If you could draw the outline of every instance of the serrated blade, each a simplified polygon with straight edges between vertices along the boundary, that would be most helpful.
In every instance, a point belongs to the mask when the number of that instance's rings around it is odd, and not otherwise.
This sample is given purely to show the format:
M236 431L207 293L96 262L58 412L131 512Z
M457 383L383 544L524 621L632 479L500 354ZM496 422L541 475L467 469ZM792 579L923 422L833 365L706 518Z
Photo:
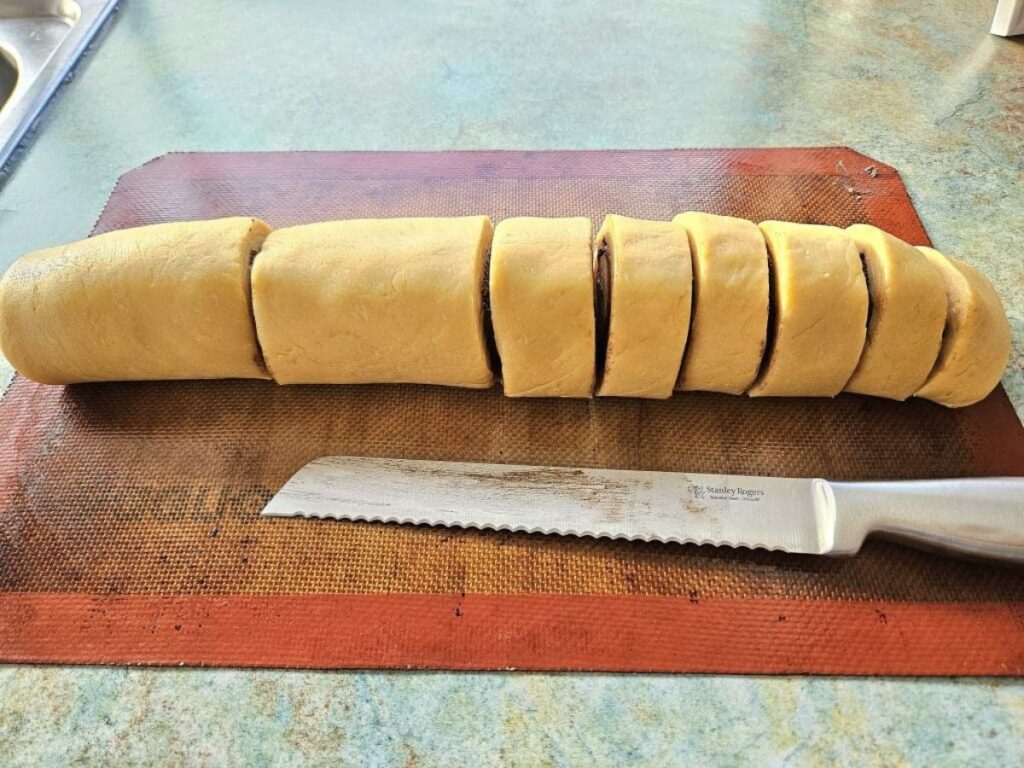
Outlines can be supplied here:
M829 550L831 531L825 518L827 485L816 480L624 470L428 461L335 456L316 459L297 472L263 509L262 514L405 524L422 524L567 535L761 548L822 555Z

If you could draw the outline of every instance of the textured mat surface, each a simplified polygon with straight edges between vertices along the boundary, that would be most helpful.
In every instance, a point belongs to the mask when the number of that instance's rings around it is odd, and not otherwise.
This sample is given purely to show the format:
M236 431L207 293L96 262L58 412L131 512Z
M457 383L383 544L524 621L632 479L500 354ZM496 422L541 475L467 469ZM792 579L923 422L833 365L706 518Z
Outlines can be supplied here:
M257 517L262 505L304 461L333 454L865 479L1024 474L1024 432L1001 388L977 407L953 411L922 401L895 403L848 395L832 400L756 400L709 394L681 394L667 401L520 401L485 392L409 386L286 387L255 381L108 384L45 387L17 378L0 409L0 660L340 667L518 668L920 674L1024 674L1024 580L1018 570L950 560L875 541L857 559L837 560L737 550ZM662 219L686 209L841 225L867 220L919 245L928 240L896 172L848 149L692 150L637 152L309 153L166 155L121 177L95 231L173 220L253 213L278 226L338 217L417 215L588 215L596 226L606 211Z

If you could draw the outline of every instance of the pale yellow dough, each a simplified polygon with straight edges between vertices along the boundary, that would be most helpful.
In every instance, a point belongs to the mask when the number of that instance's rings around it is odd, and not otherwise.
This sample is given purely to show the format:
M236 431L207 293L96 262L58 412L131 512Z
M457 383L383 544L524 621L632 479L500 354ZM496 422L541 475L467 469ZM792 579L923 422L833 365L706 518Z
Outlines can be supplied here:
M495 341L501 362L504 391L507 396L591 397L593 391L595 372L595 334L593 256L591 245L591 222L585 218L544 219L527 217L502 220L495 229L489 280L491 310Z
M915 394L927 377L938 357L946 315L946 291L940 274L920 251L897 238L873 226L858 223L846 229L862 255L867 274L871 306L865 345L859 364L844 390L851 392L901 400Z
M334 221L280 229L271 234L254 264L252 279L254 313L260 341L271 375L281 384L312 383L416 383L485 388L493 383L484 339L482 297L486 257L493 229L486 215L460 218L416 218Z
M868 294L859 254L853 242L843 229L827 226L768 221L760 224L772 261L775 311L774 340L762 372L749 391L750 396L834 396L841 391L856 367L864 345L868 304Z
M0 348L18 372L41 383L58 384L91 381L232 378L267 378L259 356L250 310L249 269L251 254L258 250L271 229L263 222L246 216L214 220L163 224L115 231L73 243L28 254L14 263L0 282Z
M1001 300L992 285L984 275L968 264L945 256L930 248L918 248L938 270L944 282L947 300L947 317L941 350L934 368L916 395L952 407L968 406L985 398L999 382L1007 364L1011 345L1011 330Z
M690 317L692 275L690 253L686 233L681 226L669 222L640 220L617 215L607 215L597 236L598 255L607 263L599 267L607 280L605 290L608 316L608 335L603 375L597 395L604 396L666 398L671 396L687 339Z
M675 388L682 390L702 390L741 394L747 391L757 375L766 343L769 308L769 282L768 257L764 239L756 224L748 220L705 213L687 212L673 219L684 227L688 235L693 264L693 319L683 365Z

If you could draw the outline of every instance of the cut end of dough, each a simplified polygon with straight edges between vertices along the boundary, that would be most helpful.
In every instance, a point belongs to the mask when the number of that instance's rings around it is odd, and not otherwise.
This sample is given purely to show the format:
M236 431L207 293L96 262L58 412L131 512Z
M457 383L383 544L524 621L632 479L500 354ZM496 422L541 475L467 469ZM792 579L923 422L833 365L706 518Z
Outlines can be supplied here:
M601 303L607 306L607 340L604 351L603 375L597 392L599 396L666 398L671 396L678 374L690 325L692 278L689 244L685 230L678 223L641 220L609 214L599 232L598 262L603 262L607 274Z
M487 216L452 218L424 218L334 221L275 230L267 239L253 269L253 308L267 364L278 383L417 383L487 389L493 382L485 341L482 287L493 228Z
M91 381L232 378L266 378L266 373L256 361L257 347L249 309L249 251L270 230L266 224L249 216L160 224L108 232L78 242L25 255L9 268L0 290L0 346L19 373L42 383L61 384Z
M261 220L252 218L248 239L243 245L243 251L248 253L246 260L244 272L244 285L245 297L254 341L255 351L253 355L253 360L263 374L262 378L272 379L272 375L267 364L258 335L258 331L253 308L251 278L253 266L266 238L272 230L270 226Z
M937 402L948 407L965 407L985 399L999 383L1008 362L1011 345L1011 330L1001 300L989 280L979 271L964 262L950 258L931 248L920 246L919 250L939 272L945 285L947 300L947 314L941 349L936 364L916 396Z
M501 362L504 393L511 397L591 397L594 388L596 349L593 259L590 221L585 218L550 219L524 217L502 220L495 229L489 283L494 336Z
M775 320L774 344L767 352L764 367L748 394L752 396L834 396L842 390L858 363L865 341L868 294L859 253L850 237L841 229L830 226L769 221L760 225L772 260Z
M935 363L938 355L946 313L946 293L940 275L919 250L873 226L858 224L846 229L860 251L870 299L865 347L857 368L845 387L846 391L898 400L909 398L921 387Z
M693 289L691 322L685 352L676 385L677 390L702 390L736 394L743 394L756 378L763 358L768 334L770 303L769 261L764 239L756 224L745 219L698 212L685 212L672 220L686 231L692 261Z

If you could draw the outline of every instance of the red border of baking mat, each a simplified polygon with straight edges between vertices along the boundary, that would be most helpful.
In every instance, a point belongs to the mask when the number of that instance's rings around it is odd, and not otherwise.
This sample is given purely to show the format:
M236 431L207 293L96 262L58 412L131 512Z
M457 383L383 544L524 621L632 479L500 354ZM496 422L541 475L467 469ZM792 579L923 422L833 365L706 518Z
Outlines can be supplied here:
M442 595L106 596L68 593L0 594L0 645L4 661L302 668L399 668L707 672L763 674L1018 675L1024 673L1021 636L1024 631L1024 606L1009 604L962 604L723 598L712 600L640 595Z
M9 592L0 594L0 657L3 661L264 667L499 669L931 675L1024 675L1024 602L930 602L815 598L668 596L616 594L243 594L165 595L62 592ZM117 182L120 193L159 178L194 181L208 216L238 213L217 208L217 180L228 175L235 182L275 177L286 191L290 178L399 178L407 174L480 179L518 177L569 179L618 175L732 173L761 175L827 174L850 179L846 192L857 197L869 220L915 243L928 241L896 171L850 149L814 149L537 152L174 154L127 173ZM42 428L29 411L48 410L55 390L16 380L25 412L5 414L9 451L38 442ZM989 466L1024 467L1020 424L1008 424L978 444L976 455ZM1000 388L978 408L983 420L1016 418L1004 392ZM0 509L10 503L16 479L9 455L0 465ZM158 200L152 209L120 212L140 220L161 220Z

